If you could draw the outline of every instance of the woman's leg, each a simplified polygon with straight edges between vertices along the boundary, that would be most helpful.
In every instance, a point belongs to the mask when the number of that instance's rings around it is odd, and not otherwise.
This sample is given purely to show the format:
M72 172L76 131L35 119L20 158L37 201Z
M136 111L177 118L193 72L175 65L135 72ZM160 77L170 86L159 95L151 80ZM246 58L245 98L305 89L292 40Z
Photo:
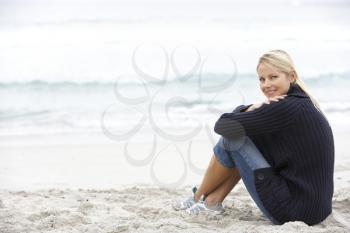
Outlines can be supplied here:
M251 197L262 212L268 218L275 224L279 224L279 222L275 220L265 208L261 202L255 186L255 181L254 170L261 168L271 167L268 163L264 157L256 147L249 137L245 136L243 145L238 148L234 141L223 138L218 142L221 142L220 146L224 147L226 152L233 160L239 170L242 179Z
M232 190L234 188L241 178L239 171L237 168L232 168L232 172L229 178L228 178L218 187L213 191L206 197L205 201L208 206L214 206L218 204L218 203L222 203L226 197Z
M249 137L245 137L244 140L238 143L221 137L214 149L214 155L211 161L196 198L197 202L202 194L207 194L206 203L210 205L216 204L222 202L225 198L238 182L241 177L245 185L252 198L263 213L267 217L275 224L279 224L268 212L261 203L255 187L254 179L254 170L259 168L270 167L270 166L251 140ZM220 174L225 176L216 176L215 171L219 171ZM216 185L215 181L220 183Z
M214 154L212 157L203 179L202 183L197 191L195 195L195 201L198 201L202 195L207 195L206 202L208 204L216 204L214 200L220 200L221 203L228 194L238 182L240 178L239 172L233 160L226 150L223 144L223 138L221 137L216 145L213 149Z
M237 182L239 181L240 177L237 168L229 168L224 166L217 160L217 156L213 155L211 159L201 184L194 194L194 197L187 198L173 204L174 210L181 210L186 209L193 206L194 202L198 202L203 195L206 195L205 203L209 206L214 206L218 203L221 203Z
M215 155L213 155L211 159L202 182L197 191L195 194L195 201L198 202L202 195L208 195L218 188L224 185L223 187L227 187L229 182L230 184L233 180L233 178L238 179L232 175L234 174L233 168L228 168L222 165L217 159ZM214 199L219 198L218 196L215 196ZM211 199L210 197L209 200Z

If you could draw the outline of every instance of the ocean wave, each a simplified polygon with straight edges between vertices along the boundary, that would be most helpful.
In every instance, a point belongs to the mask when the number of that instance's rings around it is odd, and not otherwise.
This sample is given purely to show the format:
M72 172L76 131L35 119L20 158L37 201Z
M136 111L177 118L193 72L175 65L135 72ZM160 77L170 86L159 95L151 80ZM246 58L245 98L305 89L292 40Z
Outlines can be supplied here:
M14 120L15 119L17 120L23 118L34 117L46 115L50 114L52 112L49 110L42 110L38 111L0 111L0 121Z
M54 87L52 86L61 87L87 87L106 86L110 86L115 84L118 78L111 80L100 79L92 80L50 80L37 79L27 80L19 80L15 81L11 80L4 80L0 81L0 88L15 87ZM331 73L321 74L316 76L300 77L308 84L320 84L332 82L350 82L350 70L345 72L339 73ZM218 79L221 78L225 79L230 77L233 75L224 73L220 74L214 73L205 73L207 74L195 75L187 80L189 81L181 81L181 77L173 77L168 79L166 83L189 82L197 82L199 77L203 81L218 82ZM234 79L234 81L245 83L256 83L256 79L257 75L250 73L244 73L242 74L238 74ZM121 79L117 82L123 85L138 85L142 83L142 82L147 83L140 78L138 79ZM343 83L339 83L339 85L343 85Z
M325 111L328 113L336 113L340 112L338 113L343 113L350 112L350 107L337 108L333 107L333 108L331 107L329 108L325 108Z
M350 111L350 100L347 101L349 102L334 102L320 103L321 107L328 113L349 113Z
M114 84L116 82L112 81L49 81L34 79L36 80L22 81L18 81L0 82L0 88L15 87L43 87L45 86L50 87L54 86L59 87L63 87L70 86L74 87L83 86L89 87L90 86L109 86Z

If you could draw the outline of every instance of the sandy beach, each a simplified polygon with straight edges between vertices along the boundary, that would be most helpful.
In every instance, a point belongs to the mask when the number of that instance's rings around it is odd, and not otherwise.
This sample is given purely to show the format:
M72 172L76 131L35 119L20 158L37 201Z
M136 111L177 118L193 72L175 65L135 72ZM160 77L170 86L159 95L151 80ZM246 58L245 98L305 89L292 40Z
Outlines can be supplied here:
M188 172L184 183L180 186L168 187L155 184L150 175L149 166L136 166L129 164L121 154L124 145L118 143L92 144L51 145L1 146L0 178L1 184L0 199L0 233L34 232L141 232L349 232L350 204L350 181L349 170L350 164L348 153L341 149L346 148L346 133L337 135L337 152L340 156L336 157L335 176L335 191L333 201L333 213L324 222L311 227L301 222L290 222L280 226L272 225L258 209L246 190L241 180L224 202L225 212L222 216L214 218L206 215L194 216L189 216L183 211L174 211L171 206L172 201L190 195L191 185L198 185L201 179L201 175ZM206 142L201 141L196 147L195 154L210 159L210 151ZM179 144L178 149L185 151L187 143ZM172 171L172 166L167 166L165 171ZM143 146L141 142L137 150L142 150ZM202 169L207 165L204 161ZM163 171L159 170L160 177Z
M350 216L349 208L350 202L350 188L340 189L335 192L333 214L321 223L311 227L301 222L291 222L278 226L273 226L259 211L248 195L244 187L240 183L225 201L225 212L222 216L213 218L205 215L189 216L183 211L176 212L171 207L171 202L182 195L188 195L189 187L178 189L170 189L139 185L120 189L106 189L102 190L90 189L50 189L34 191L1 191L0 214L0 232L6 233L29 232L89 232L93 233L102 232L110 233L115 232L328 232L349 232L349 228L344 224Z

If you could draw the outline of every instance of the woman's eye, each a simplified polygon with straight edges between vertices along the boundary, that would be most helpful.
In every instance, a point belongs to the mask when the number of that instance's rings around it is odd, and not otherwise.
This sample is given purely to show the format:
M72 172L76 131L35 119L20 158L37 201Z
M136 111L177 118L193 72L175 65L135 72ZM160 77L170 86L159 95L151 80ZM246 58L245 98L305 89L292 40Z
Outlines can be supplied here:
M277 78L279 76L270 76L273 78Z

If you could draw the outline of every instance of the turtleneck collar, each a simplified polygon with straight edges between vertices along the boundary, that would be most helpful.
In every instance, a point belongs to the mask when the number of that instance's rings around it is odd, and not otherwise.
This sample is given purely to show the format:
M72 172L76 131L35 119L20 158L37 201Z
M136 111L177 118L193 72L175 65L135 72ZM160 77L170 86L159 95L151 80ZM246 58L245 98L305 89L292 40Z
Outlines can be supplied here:
M301 87L297 84L291 84L289 89L287 93L288 96L292 95L293 96L308 98L310 97L301 89Z

